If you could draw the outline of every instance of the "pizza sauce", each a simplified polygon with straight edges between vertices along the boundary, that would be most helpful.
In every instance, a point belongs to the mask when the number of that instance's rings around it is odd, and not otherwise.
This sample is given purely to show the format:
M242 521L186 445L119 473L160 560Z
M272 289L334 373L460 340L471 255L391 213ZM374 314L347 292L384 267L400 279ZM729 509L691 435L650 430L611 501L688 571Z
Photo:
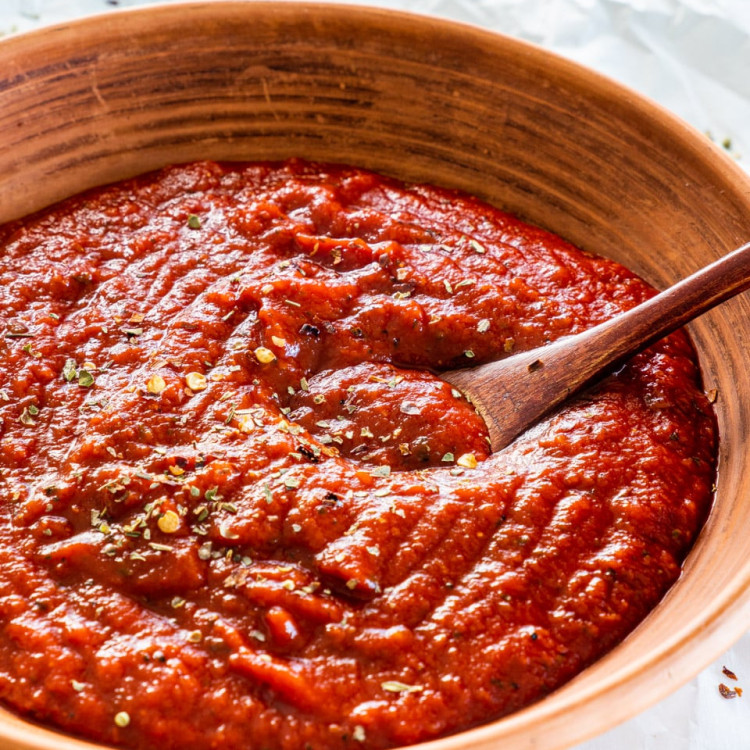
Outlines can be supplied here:
M493 455L484 424L467 401L435 373L511 355L590 327L648 298L654 291L627 270L461 194L422 185L408 186L358 169L292 161L281 164L191 163L93 191L0 229L0 348L0 700L23 715L105 744L137 749L316 750L393 747L438 737L510 713L548 694L623 639L673 583L710 503L716 451L715 424L686 335L675 333Z

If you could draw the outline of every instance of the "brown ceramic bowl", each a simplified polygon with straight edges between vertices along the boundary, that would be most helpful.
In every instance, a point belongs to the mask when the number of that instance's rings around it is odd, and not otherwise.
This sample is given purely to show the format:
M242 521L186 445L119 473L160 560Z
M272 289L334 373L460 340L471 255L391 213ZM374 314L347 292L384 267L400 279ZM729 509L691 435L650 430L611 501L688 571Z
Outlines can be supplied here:
M209 2L119 12L11 38L0 43L0 221L20 216L78 191L170 163L203 158L254 160L294 156L352 163L401 177L465 189L563 236L585 249L617 259L661 288L750 239L750 180L704 137L653 104L599 76L532 46L454 23L386 11L338 5L248 2ZM717 492L714 507L677 583L650 616L619 647L550 697L508 718L422 746L422 750L564 748L606 730L667 695L719 655L746 629L750 610L750 426L750 300L739 297L691 325L707 389L718 389L716 408L721 438ZM29 724L9 713L1 713L0 745L7 750L83 750L94 746Z

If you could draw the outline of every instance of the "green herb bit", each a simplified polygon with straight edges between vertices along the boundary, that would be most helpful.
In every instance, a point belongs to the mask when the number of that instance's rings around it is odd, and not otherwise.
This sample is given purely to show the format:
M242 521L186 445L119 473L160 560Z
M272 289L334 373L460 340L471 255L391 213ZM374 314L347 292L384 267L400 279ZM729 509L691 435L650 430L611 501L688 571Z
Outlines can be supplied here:
M409 401L403 401L400 406L400 411L405 414L410 415L418 415L421 413L421 409L417 403Z
M188 216L188 227L192 229L196 230L201 228L201 221L199 217L193 213Z
M95 381L94 377L90 371L86 370L80 370L78 374L78 385L81 387L90 387L94 385Z
M26 426L34 426L36 423L28 407L25 407L19 419L19 421Z
M75 379L78 373L76 360L71 358L67 358L65 362L62 372L63 377L68 383Z

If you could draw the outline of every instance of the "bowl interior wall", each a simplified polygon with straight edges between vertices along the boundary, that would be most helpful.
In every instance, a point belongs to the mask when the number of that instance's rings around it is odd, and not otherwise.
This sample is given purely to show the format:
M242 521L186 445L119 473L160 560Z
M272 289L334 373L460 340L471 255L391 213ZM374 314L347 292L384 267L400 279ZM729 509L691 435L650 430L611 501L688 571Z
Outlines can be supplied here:
M205 158L241 160L278 159L293 156L357 164L399 177L464 189L561 235L584 249L615 258L662 288L749 239L750 191L748 180L711 143L646 101L580 68L530 46L467 27L373 9L291 3L212 3L125 11L0 42L0 221L18 217L83 189L133 175L167 164ZM706 388L717 388L721 447L717 502L679 581L649 618L624 644L550 698L510 718L429 746L459 748L562 748L607 728L664 696L723 650L744 628L750 572L750 536L740 532L750 526L750 479L743 469L749 458L750 380L744 354L750 347L750 304L739 298L699 320L691 328L701 359ZM30 735L26 724L8 715L0 734L10 748L83 748L86 744L41 731Z

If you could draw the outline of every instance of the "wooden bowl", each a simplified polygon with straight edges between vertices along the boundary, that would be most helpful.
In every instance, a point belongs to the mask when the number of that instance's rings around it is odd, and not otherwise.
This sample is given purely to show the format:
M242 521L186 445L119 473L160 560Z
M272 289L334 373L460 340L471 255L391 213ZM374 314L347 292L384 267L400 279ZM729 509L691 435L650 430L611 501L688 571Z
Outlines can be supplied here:
M458 24L393 12L338 5L251 2L213 2L155 7L114 13L11 38L0 44L0 221L20 216L80 190L175 162L204 158L252 160L297 156L356 164L401 177L465 189L561 235L588 250L616 258L658 286L666 286L750 238L750 180L702 136L655 105L593 73L532 46ZM692 325L707 389L718 388L717 414L721 438L717 495L711 514L679 580L656 609L623 644L550 697L508 718L422 746L421 750L563 748L602 732L667 695L715 658L746 629L750 611L750 439L749 299L740 297ZM0 745L7 749L83 750L94 746L41 729L5 712L0 717Z

